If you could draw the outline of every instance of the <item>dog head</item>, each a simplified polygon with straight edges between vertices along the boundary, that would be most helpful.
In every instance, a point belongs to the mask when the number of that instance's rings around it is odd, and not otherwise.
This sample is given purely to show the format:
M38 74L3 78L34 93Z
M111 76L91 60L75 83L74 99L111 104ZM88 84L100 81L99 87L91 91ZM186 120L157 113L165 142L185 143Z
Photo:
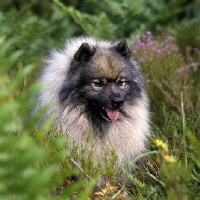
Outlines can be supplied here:
M130 56L130 51L125 40L121 40L106 46L95 44L97 45L92 45L86 42L81 44L74 57L71 63L71 66L66 77L59 94L60 103L64 106L72 100L74 107L84 105L86 111L91 113L94 116L107 121L116 120L120 117L120 113L124 114L124 106L126 106L134 104L134 99L140 96L143 86L143 81L137 66Z

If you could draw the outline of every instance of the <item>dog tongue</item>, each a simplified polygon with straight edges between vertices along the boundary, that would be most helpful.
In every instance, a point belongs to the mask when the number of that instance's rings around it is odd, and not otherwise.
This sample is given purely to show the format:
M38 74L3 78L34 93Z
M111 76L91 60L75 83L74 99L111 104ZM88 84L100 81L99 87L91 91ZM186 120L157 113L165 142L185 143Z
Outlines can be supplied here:
M119 116L119 110L115 110L105 109L110 120L117 120Z

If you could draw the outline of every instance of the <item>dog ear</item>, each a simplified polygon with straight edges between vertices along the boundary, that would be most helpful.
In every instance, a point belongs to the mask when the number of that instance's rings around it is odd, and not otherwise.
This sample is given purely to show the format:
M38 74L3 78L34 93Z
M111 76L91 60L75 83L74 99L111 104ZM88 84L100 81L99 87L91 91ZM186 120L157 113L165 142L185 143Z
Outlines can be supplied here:
M130 58L131 53L129 48L128 47L127 42L126 44L126 40L122 39L120 40L113 44L115 45L113 46L115 50L116 51L123 57L128 58L126 59Z
M95 49L92 49L89 45L88 43L82 43L78 50L74 56L74 58L77 62L81 63L86 62L92 57L95 51Z

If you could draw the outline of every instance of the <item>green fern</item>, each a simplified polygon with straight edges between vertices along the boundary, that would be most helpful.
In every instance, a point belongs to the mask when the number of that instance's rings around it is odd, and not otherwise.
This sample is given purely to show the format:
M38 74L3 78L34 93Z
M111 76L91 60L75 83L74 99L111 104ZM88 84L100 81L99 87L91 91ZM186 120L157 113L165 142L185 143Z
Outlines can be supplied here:
M104 12L102 12L98 15L91 15L84 13L82 13L74 8L70 6L68 7L64 6L59 0L54 0L54 2L62 8L69 16L73 18L76 23L81 26L84 31L90 36L93 36L98 38L113 39L115 38L115 35L113 34L116 30L116 26L110 22L110 21L107 16Z
M58 197L61 199L66 199L71 197L76 192L77 196L81 195L82 199L86 199L91 186L86 187L82 192L83 180L73 184L58 195L52 195L57 187L62 184L66 177L77 174L77 169L73 168L63 168L59 171L59 167L66 158L67 153L66 144L67 140L66 136L53 136L45 139L46 132L50 129L52 119L47 121L40 129L36 130L35 128L38 121L46 109L45 108L35 115L27 119L35 101L32 93L38 93L42 85L35 84L18 94L18 89L23 82L23 81L31 72L33 68L32 66L26 66L14 75L15 77L8 75L11 67L15 66L23 52L19 50L15 51L11 54L7 54L15 44L16 40L15 38L10 40L2 39L0 58L0 64L1 76L0 83L1 87L0 96L0 139L0 199L46 199L50 197L53 199ZM30 101L26 100L31 97ZM95 183L91 183L92 187Z

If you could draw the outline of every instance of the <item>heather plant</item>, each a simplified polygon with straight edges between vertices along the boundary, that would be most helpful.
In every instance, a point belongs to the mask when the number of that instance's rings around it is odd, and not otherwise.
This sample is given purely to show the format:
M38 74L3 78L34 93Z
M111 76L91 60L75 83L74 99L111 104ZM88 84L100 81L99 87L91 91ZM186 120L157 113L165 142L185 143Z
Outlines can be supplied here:
M151 101L153 129L153 137L155 139L151 146L154 150L156 145L159 150L154 158L157 164L157 171L159 171L159 178L154 175L147 170L149 174L158 184L153 188L155 188L159 185L157 192L161 190L166 192L165 194L167 199L188 199L192 196L194 197L199 195L199 191L195 185L199 183L198 175L196 173L199 169L199 151L196 147L195 143L199 143L193 135L199 138L199 119L199 91L197 82L199 73L199 54L200 52L198 48L186 47L184 54L180 51L175 38L164 34L160 34L156 38L149 30L144 36L136 36L135 41L132 42L132 52L134 57L140 64L146 76L149 94ZM164 198L160 194L159 198ZM195 171L194 175L192 171Z
M181 113L180 112L181 93L183 93L185 106L185 110L192 109L193 104L191 102L195 100L198 92L194 93L193 89L193 82L198 74L197 69L198 64L200 59L199 55L200 51L197 47L193 52L189 46L186 50L186 56L184 57L179 50L176 40L174 37L167 35L162 35L158 37L153 36L149 30L145 35L141 36L136 36L136 40L132 42L133 54L135 58L140 64L146 76L148 84L150 96L152 100L156 110L156 106L155 102L159 100L174 108L177 112ZM194 77L192 82L191 78L192 75Z
M133 45L133 49L132 51L135 56L136 59L141 63L154 60L156 59L158 60L162 60L163 58L167 58L167 56L172 54L176 54L179 56L181 54L177 54L179 51L179 48L176 43L176 39L174 37L170 36L168 36L160 41L156 38L155 38L149 30L148 32L147 30L146 35L138 36L140 35L136 36L136 41L135 41L131 43Z
M140 37L138 35L133 43L132 41L133 49L133 56L137 59L146 75L147 84L150 98L151 98L151 106L153 113L152 119L156 125L160 127L161 132L160 136L165 139L165 137L162 133L163 130L168 136L168 140L172 145L177 156L182 156L182 151L179 152L180 147L184 149L178 134L183 128L181 124L182 109L181 105L184 104L184 111L187 116L186 120L195 118L196 114L194 114L198 106L199 96L198 83L197 83L199 71L198 69L200 57L199 56L199 49L197 48L193 51L189 46L185 51L185 56L182 55L176 42L176 38L162 34L158 37L153 36L149 30L146 34ZM194 128L194 133L199 134L197 128ZM176 129L173 128L176 123Z

